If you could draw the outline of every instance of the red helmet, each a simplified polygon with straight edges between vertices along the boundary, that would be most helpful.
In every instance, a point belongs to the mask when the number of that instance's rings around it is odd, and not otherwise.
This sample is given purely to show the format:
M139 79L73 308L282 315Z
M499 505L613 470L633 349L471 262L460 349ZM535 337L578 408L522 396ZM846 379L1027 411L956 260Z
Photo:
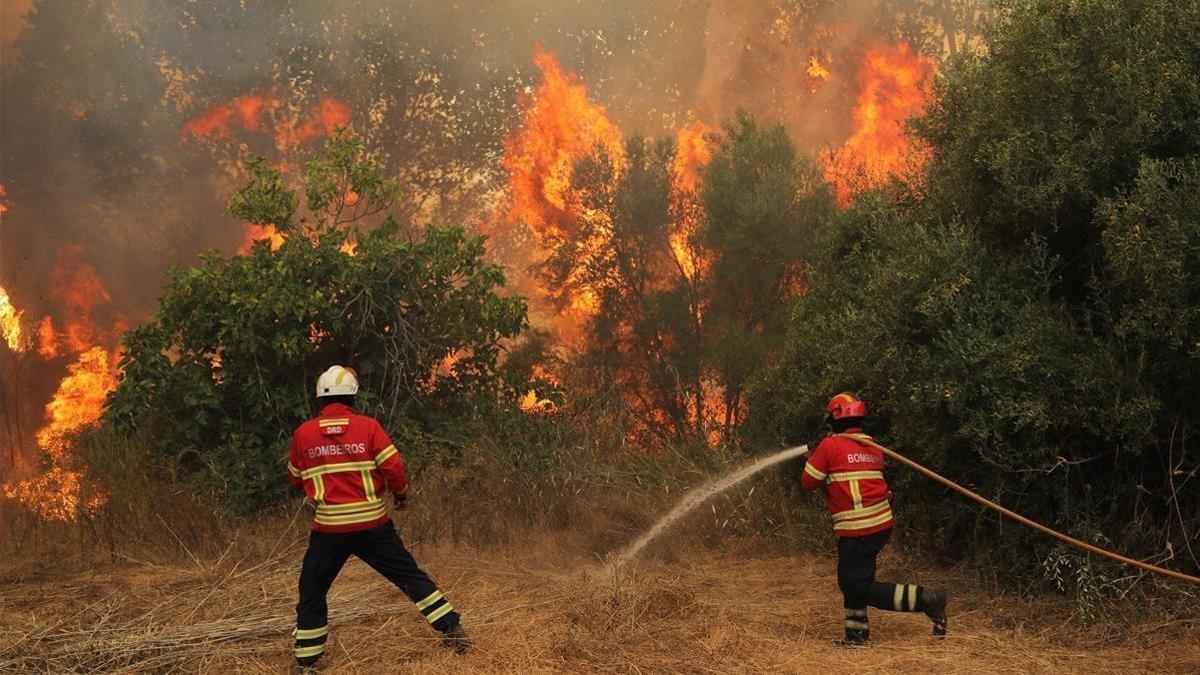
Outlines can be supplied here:
M848 418L858 418L865 417L867 413L867 408L865 403L852 394L847 392L843 392L831 398L826 407L831 419L838 420Z

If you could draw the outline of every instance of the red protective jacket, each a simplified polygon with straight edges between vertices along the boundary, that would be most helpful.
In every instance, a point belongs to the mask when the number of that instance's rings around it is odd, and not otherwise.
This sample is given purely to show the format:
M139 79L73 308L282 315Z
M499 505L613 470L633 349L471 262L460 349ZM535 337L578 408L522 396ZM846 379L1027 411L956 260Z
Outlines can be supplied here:
M826 505L833 518L835 535L842 537L861 537L888 529L894 524L889 501L890 492L882 473L884 458L880 452L843 435L834 434L824 438L808 459L801 480L805 489L812 491L823 487ZM863 434L859 428L847 429L846 434Z
M312 529L324 532L348 532L370 529L388 521L386 506L381 498L386 489L399 496L406 496L407 476L402 458L379 423L373 418L355 414L346 404L334 403L325 406L317 417L301 424L293 434L288 469L292 482L303 490L317 506Z

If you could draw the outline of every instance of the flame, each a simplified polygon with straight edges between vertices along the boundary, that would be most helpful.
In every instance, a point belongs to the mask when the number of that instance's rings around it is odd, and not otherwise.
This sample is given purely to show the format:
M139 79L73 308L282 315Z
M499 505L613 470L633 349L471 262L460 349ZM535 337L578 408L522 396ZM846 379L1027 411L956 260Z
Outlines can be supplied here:
M231 137L230 122L234 120L235 116L233 108L227 105L220 105L212 108L186 122L183 127L184 132L196 137L206 137L213 136L221 138L227 138Z
M600 214L584 212L577 195L572 195L571 185L575 163L599 149L621 165L625 157L621 131L609 120L604 108L589 101L586 88L575 73L563 71L554 55L539 49L534 52L534 61L541 74L540 84L521 99L522 123L505 139L502 165L508 173L508 185L511 202L506 221L514 225L522 223L530 227L543 245L554 246L569 238L584 219L598 219ZM580 266L569 273L565 290L568 310L557 318L556 323L568 341L579 335L578 319L593 316L600 310L598 291L581 282L584 270L593 258L606 254L611 238L611 227L600 221L592 220L593 227L586 241L578 241Z
M284 235L278 231L274 225L265 225L247 224L242 242L237 251L238 255L244 255L249 253L254 243L260 240L269 240L271 250L276 251L281 247L284 241Z
M61 331L54 330L53 322L48 316L42 319L39 332L39 353L48 358L67 352L76 353L82 352L101 342L105 332L97 327L93 316L99 305L110 303L111 298L103 282L93 267L82 260L83 246L71 245L60 250L58 262L51 274L51 295L62 303L62 319L64 323Z
M23 312L17 310L13 305L8 294L2 286L0 286L0 336L12 351L23 351L24 347L21 338L21 319Z
M860 191L885 184L894 177L907 181L913 180L929 159L929 148L917 146L905 133L904 125L908 119L923 112L931 96L930 83L936 66L933 61L912 51L907 43L891 46L874 46L866 52L859 74L860 92L853 113L854 131L842 147L825 158L825 177L834 187L839 205L846 208Z
M351 108L340 100L330 97L323 98L304 115L294 112L274 95L247 94L211 107L184 123L182 133L198 139L212 138L224 140L232 139L236 131L251 133L273 132L274 144L278 150L287 151L302 143L331 134L338 128L348 126L352 116Z
M558 405L553 399L540 397L536 388L530 388L518 401L519 409L528 414L552 414L558 411ZM558 378L552 373L544 369L541 365L535 364L531 372L531 380L540 381L556 388L560 385Z
M506 139L503 165L509 174L508 182L512 203L508 216L510 222L524 222L543 235L566 230L579 215L570 211L568 199L574 165L598 146L615 158L623 158L622 134L608 118L603 108L590 102L585 87L573 73L563 71L553 54L539 50L534 53L534 61L541 73L541 83L535 91L523 101L523 124Z
M277 146L281 148L290 147L321 137L332 135L337 128L347 126L351 118L351 109L344 103L334 98L323 98L318 104L315 111L310 112L309 119L298 127L288 124L281 125L277 135Z
M806 72L809 76L815 79L828 80L829 76L829 72L820 62L816 56L810 56L808 65Z
M711 161L713 149L707 136L712 130L706 125L698 121L685 126L678 132L676 153L671 167L672 183L671 208L673 219L671 230L668 236L671 251L683 275L690 281L695 282L705 265L693 242L699 223L701 209L698 198L701 178L699 171Z
M57 333L55 331L52 318L47 314L40 319L38 330L38 352L44 359L51 359L57 357L60 353L58 345Z
M521 410L528 413L533 412L537 409L538 399L536 390L531 388L519 401L519 405Z
M107 502L107 495L95 486L86 484L81 472L53 465L45 472L12 485L6 485L4 489L6 497L19 501L42 519L72 522L80 516L93 514Z
M60 383L56 392L46 407L47 424L38 431L36 435L39 446L53 457L61 456L67 451L69 438L81 430L95 423L103 412L106 395L115 387L117 380L116 359L103 347L95 346L81 353L75 362L68 367L68 374Z
M38 444L51 460L51 466L46 472L5 488L6 496L21 502L43 518L66 521L74 520L78 515L92 512L106 502L106 496L96 488L86 485L81 472L71 468L70 441L79 432L95 424L102 415L107 395L117 384L117 357L102 347L96 346L82 352L68 368L68 372L45 409L47 422L36 434Z

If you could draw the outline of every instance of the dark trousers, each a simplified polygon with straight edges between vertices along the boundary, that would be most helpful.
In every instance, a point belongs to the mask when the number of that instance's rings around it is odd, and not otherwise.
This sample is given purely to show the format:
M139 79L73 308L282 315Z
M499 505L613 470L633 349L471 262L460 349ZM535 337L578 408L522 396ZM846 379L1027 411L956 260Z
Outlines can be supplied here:
M876 557L890 538L891 528L883 531L862 537L839 537L837 541L838 559L837 574L838 584L844 598L846 640L850 642L865 642L869 637L867 606L892 611L924 611L923 590L920 586L876 581Z
M303 665L314 663L323 652L328 633L327 592L350 555L355 555L398 587L416 604L417 608L433 627L443 632L458 624L459 616L437 586L419 566L404 546L392 523L388 522L380 527L359 532L339 533L311 532L300 575L295 652L296 659Z

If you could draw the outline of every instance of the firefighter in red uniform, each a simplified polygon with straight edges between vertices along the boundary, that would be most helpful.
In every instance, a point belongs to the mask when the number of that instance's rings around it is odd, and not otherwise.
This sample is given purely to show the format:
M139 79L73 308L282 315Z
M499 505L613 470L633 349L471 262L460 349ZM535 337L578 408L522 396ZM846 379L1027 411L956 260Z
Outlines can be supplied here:
M947 592L915 585L880 582L875 579L877 555L890 538L893 520L889 499L889 488L883 477L884 457L879 451L857 442L854 437L866 438L861 429L867 410L865 403L848 392L832 397L827 406L827 420L833 432L822 439L808 458L801 477L803 487L810 491L823 489L826 505L832 516L838 551L837 580L844 599L845 623L845 646L863 646L869 642L868 606L891 611L923 612L933 621L933 635L944 636L947 629Z
M324 652L328 631L326 594L349 555L355 555L402 590L431 625L443 634L443 644L462 654L471 644L452 605L406 550L389 517L382 497L386 491L392 491L397 508L404 508L407 496L407 476L402 458L379 423L372 418L351 411L358 388L357 376L351 369L334 365L319 377L315 394L323 405L317 417L303 423L293 434L288 469L292 481L317 507L300 575L294 654L301 667L312 667Z

